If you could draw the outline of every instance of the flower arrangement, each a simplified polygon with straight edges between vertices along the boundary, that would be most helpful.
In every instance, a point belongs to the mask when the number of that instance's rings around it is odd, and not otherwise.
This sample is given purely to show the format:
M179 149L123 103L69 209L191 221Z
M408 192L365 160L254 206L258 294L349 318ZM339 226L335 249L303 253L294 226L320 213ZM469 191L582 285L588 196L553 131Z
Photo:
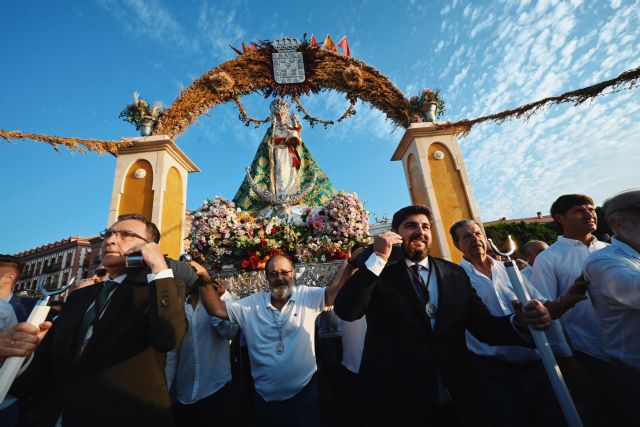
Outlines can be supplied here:
M311 263L347 258L350 250L355 244L368 244L370 239L368 234L369 220L368 214L356 195L340 192L333 196L325 206L306 208L300 217L288 222L277 217L264 218L252 216L249 212L243 211L233 203L218 196L210 200L206 200L200 208L194 212L190 237L191 245L190 252L196 258L215 269L221 269L223 265L231 265L242 270L263 270L267 260L276 253L287 254L297 261Z
M161 102L157 102L153 106L149 106L148 102L139 98L139 93L134 91L134 102L128 105L120 112L119 117L127 122L135 125L136 130L140 130L145 121L150 120L155 124L158 120L163 111Z

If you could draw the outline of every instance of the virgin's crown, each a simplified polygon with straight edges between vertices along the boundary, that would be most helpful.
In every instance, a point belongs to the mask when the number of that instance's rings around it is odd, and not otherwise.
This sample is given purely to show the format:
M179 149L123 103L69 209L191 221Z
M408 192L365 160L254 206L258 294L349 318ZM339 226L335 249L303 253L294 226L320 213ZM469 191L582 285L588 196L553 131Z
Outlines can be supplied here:
M283 99L276 99L270 103L270 110L272 114L276 114L280 112L289 112L289 103Z

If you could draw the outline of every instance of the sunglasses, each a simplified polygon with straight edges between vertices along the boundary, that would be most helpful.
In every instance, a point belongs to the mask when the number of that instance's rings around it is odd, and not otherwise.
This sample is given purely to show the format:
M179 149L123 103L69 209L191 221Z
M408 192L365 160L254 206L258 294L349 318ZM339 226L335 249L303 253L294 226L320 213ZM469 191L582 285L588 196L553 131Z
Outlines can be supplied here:
M146 243L150 243L150 241L136 233L131 231L125 230L114 230L106 229L99 233L99 234L102 239L107 239L114 235L122 240L130 240L134 238L138 238L146 242Z
M99 268L94 271L94 275L101 277L107 274L107 272L106 268Z

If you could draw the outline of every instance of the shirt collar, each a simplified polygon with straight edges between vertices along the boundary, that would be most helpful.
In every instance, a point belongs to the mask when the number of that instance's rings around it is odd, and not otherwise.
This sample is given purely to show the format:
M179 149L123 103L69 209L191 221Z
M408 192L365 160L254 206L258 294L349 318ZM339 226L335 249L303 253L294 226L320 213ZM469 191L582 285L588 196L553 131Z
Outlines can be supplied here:
M459 264L462 267L484 277L486 277L484 274L480 273L472 263L463 257ZM493 270L496 262L492 257L488 256L487 257L488 259L491 264L492 272Z
M581 241L573 239L568 238L563 236L558 236L557 241L562 244L572 246L580 246L584 244ZM592 237L589 243L589 247L598 241L596 237L592 235Z
M630 257L638 258L640 255L636 250L627 244L619 240L614 236L611 239L611 245L615 247L626 255Z
M109 277L108 281L109 280L119 283L117 284L122 284L122 282L126 279L127 275L126 273L124 274L123 274L114 278Z
M429 268L429 257L427 256L422 260L418 262L415 262L405 258L405 262L408 267L412 267L414 264L418 264L422 266L424 268L428 270Z

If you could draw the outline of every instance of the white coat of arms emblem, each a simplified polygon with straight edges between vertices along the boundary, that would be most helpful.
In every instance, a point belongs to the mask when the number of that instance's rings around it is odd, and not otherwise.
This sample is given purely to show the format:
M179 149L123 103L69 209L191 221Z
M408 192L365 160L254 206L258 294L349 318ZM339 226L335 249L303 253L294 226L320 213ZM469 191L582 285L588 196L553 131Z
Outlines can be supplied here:
M303 57L302 53L297 51L301 43L298 39L294 38L284 37L275 40L271 43L277 52L272 53L274 76L274 80L279 84L283 84L300 83L305 81L305 77Z

